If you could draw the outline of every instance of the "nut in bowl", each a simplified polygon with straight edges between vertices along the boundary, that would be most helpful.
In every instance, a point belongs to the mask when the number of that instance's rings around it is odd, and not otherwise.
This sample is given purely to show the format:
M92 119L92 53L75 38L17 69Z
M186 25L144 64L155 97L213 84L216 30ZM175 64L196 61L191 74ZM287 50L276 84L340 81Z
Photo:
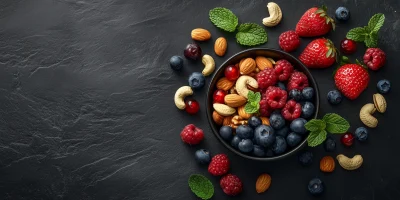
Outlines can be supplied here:
M209 86L206 102L208 119L214 134L224 146L238 155L250 159L264 161L270 161L279 159L289 156L306 145L308 133L303 125L308 121L317 117L319 108L319 92L317 84L313 77L304 64L288 53L279 50L264 48L252 48L238 53L224 62L216 71ZM220 93L226 95L223 103L221 97L213 94ZM284 129L289 129L291 134L282 134ZM226 131L231 129L232 135L227 138ZM265 62L260 61L268 61L268 67L264 66ZM301 95L295 97L291 93ZM220 134L220 129L225 132ZM254 71L249 72L250 68Z

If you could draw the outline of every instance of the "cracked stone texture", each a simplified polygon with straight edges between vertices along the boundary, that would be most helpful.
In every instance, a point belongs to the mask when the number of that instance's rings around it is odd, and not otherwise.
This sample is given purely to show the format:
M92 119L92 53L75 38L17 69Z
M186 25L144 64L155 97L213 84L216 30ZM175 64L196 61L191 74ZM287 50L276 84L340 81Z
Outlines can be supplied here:
M228 57L245 48L235 43L234 34L226 33L213 26L208 20L208 10L218 6L230 8L239 18L239 22L255 22L261 24L261 18L268 16L265 1L231 0L227 1L133 0L37 0L33 1L11 0L1 0L0 8L0 199L133 199L137 200L158 199L197 199L188 189L187 180L192 173L205 174L215 185L215 199L229 199L219 187L219 179L208 174L206 167L194 163L193 152L199 148L207 148L214 154L226 152L232 161L231 172L238 175L244 182L244 193L236 199L314 199L308 193L306 186L311 178L318 176L325 182L326 192L320 199L339 200L389 200L400 199L400 162L397 155L400 135L395 131L399 98L394 94L399 83L399 69L400 2L396 0L375 1L371 0L314 1L278 0L284 15L282 23L274 28L267 28L269 41L260 47L278 48L277 39L281 32L294 28L300 16L311 6L324 4L330 7L329 14L333 15L335 8L341 5L347 6L352 12L351 20L347 23L338 25L336 31L327 35L337 46L350 28L366 25L373 13L381 12L385 14L386 21L380 32L379 46L387 53L387 65L378 72L371 72L371 81L367 90L355 101L344 100L340 106L331 107L324 98L328 91L334 88L332 76L335 66L329 69L312 71L320 87L321 97L320 115L330 112L338 113L350 121L352 131L362 124L357 116L361 106L372 101L372 94L376 92L375 82L383 78L391 80L393 86L391 94L385 95L389 109L384 115L378 114L379 126L370 131L369 141L363 144L358 142L351 148L345 148L339 142L337 151L328 155L336 156L339 152L347 155L362 154L365 161L361 169L351 172L345 171L338 166L333 174L328 175L318 171L319 159L326 154L321 147L314 148L315 160L311 167L303 168L298 164L295 155L280 161L266 163L246 160L227 151L214 137L208 124L204 107L206 88L196 92L194 96L201 104L201 111L195 116L190 116L175 107L173 101L174 91L179 87L187 84L188 75L203 68L201 62L185 62L184 70L179 73L172 71L168 65L169 58L173 55L182 55L184 46L191 41L190 32L193 28L202 27L210 30L214 39L224 35L230 43L225 57L214 57L212 41L200 43L204 52L213 55L218 66ZM205 139L200 146L190 147L182 143L179 136L181 130L187 123L193 123L205 130ZM257 195L254 186L257 176L265 171L273 177L272 186L266 194ZM359 43L357 53L352 59L361 58L366 47ZM297 56L311 39L302 39L301 48L293 54ZM334 136L338 143L340 136Z

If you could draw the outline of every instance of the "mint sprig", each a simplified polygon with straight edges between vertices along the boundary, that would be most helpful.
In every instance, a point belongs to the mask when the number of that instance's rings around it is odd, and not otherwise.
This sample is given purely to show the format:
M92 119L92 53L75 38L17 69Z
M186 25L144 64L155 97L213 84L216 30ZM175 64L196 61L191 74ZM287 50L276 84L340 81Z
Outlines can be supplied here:
M234 32L238 24L238 19L236 15L233 12L226 8L218 7L217 8L211 9L209 12L209 17L212 23L219 28L229 32Z
M328 132L332 134L341 134L347 132L350 127L350 125L348 121L347 121L339 115L334 113L329 113L324 116L322 120L320 119L313 119L308 122L305 125L305 127L310 133L308 137L307 136L308 146L313 147L317 146L323 143L326 139L327 134Z
M260 106L259 103L261 99L261 95L260 92L258 92L254 93L253 91L249 91L247 97L248 97L248 101L244 108L246 113L250 114L257 113L259 109Z
M384 14L380 13L378 13L371 17L369 21L367 26L361 27L357 27L352 29L347 33L346 38L353 40L357 42L364 42L367 47L377 47L378 45L378 32L383 25L385 20L385 18Z
M257 24L253 23L245 23L240 25L239 25L237 34L236 35L237 42L242 45L249 46L253 46L261 44L267 42L267 34L264 28L261 26Z
M211 198L214 193L214 187L210 180L204 176L199 174L194 174L189 177L188 183L191 190L196 196L204 200L212 199Z

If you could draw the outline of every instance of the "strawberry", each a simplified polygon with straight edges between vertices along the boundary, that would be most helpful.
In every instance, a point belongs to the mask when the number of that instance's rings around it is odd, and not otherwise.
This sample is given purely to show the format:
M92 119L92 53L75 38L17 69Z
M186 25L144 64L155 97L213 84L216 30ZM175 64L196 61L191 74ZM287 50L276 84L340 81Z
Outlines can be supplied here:
M367 70L362 67L361 65L355 64L346 64L342 66L336 71L334 78L336 86L342 93L345 96L349 99L352 100L356 99L367 87L370 79Z
M329 39L321 38L313 40L309 43L299 57L300 61L301 61L309 68L326 68L330 66L335 63L337 52L336 54L336 49L333 44Z
M306 11L300 19L296 26L295 32L301 37L310 37L321 36L327 34L331 29L335 30L335 23L333 19L327 15L327 8L323 5L322 8L313 7Z

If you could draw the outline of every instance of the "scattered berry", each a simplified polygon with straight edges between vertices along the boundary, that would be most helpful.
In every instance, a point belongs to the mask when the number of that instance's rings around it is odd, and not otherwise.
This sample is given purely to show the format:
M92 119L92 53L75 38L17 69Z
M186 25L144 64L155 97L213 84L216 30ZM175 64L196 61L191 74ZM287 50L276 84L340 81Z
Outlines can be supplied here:
M378 91L383 94L388 93L390 89L391 85L389 81L390 80L384 79L379 81L378 80L377 87Z
M302 99L305 100L312 100L314 96L314 89L310 87L305 87L302 91Z
M315 178L311 180L310 181L308 185L308 189L309 191L312 195L320 195L324 190L323 182L318 178Z
M304 166L308 166L311 165L312 161L313 163L313 153L309 151L305 151L305 152L300 153L298 157L299 162Z
M335 75L334 78L336 86L341 93L345 96L351 100L353 100L357 98L367 87L370 79L367 70L362 67L362 66L355 64L347 64L342 66L337 70Z
M286 141L283 137L279 136L276 136L276 139L274 143L271 148L275 155L279 155L286 151L287 147L287 145Z
M265 150L262 146L256 145L254 145L253 150L253 154L258 157L264 157L265 155Z
M337 90L332 90L328 92L327 97L328 102L333 105L337 105L337 104L341 103L342 99L342 94Z
M228 126L222 126L219 131L220 136L224 139L224 140L229 141L231 140L233 136L233 132L232 127Z
M227 92L223 90L218 90L220 89L216 90L213 94L213 99L214 103L219 103L224 104L224 102L225 104L224 99L227 94Z
M328 16L326 7L319 8L315 7L313 7L306 11L300 19L296 26L295 32L301 37L312 37L321 36L327 34L334 26L334 20L330 17Z
M363 62L372 70L377 70L381 68L385 64L386 60L386 56L384 52L379 48L368 48L365 53L363 57Z
M266 99L269 106L269 108L273 110L282 108L285 106L287 99L287 93L286 91L274 86L269 86L266 92Z
M263 98L259 103L260 107L259 109L261 116L268 117L269 117L271 113L270 109L271 111L269 104L268 106L268 102L266 98Z
M324 142L324 147L325 151L330 152L331 152L335 151L336 147L336 143L334 139L332 137L328 136L326 140Z
M202 129L198 128L194 125L192 124L188 124L190 125L185 126L181 133L180 134L182 141L183 141L188 144L193 145L199 144L203 139L204 138L204 134Z
M299 47L300 43L300 39L296 32L292 30L284 32L279 36L279 45L281 49L287 52L291 52L295 50Z
M292 89L294 90L290 90L289 93L289 98L292 99L296 100L297 101L301 101L302 99L302 93L301 91L297 89Z
M368 137L368 132L366 128L364 127L360 127L356 129L355 134L356 138L360 141L366 141Z
M185 111L190 114L195 114L199 111L200 107L199 103L195 100L189 100L184 103L186 104Z
M278 135L283 137L286 138L289 132L289 128L288 126L284 126L284 127L280 129L275 131L275 133L278 137Z
M311 118L315 111L315 107L314 104L308 101L301 103L301 107L302 113L301 111L301 116L306 119Z
M346 146L352 146L354 139L353 135L351 133L347 133L343 135L342 134L341 140L342 144L344 144Z
M325 68L329 67L335 63L336 61L336 57L337 55L335 47L332 42L328 39L323 38L319 38L314 40L310 42L299 56L299 60L309 68Z
M278 77L279 82L280 81L284 81L288 80L291 74L293 73L294 69L291 63L288 61L284 59L282 59L277 61L274 67L275 73Z
M205 84L205 78L203 74L198 72L193 72L189 77L189 86L194 89L198 89L202 88Z
M303 72L298 72L296 71L290 76L289 81L287 87L288 91L295 89L301 90L300 91L304 89L304 88L309 86L308 78L307 77Z
M286 86L285 83L281 82L279 82L275 85L278 87L282 89L282 90L286 90Z
M183 61L182 57L178 56L172 56L170 59L170 67L174 70L181 70L183 66Z
M293 120L290 125L290 127L291 131L292 131L299 134L303 134L307 133L307 128L306 130L305 125L307 122L308 121L303 118L298 118L294 120Z
M345 54L352 54L356 52L357 48L356 42L350 39L345 39L341 41L340 47L341 51Z
M299 135L293 132L292 132L288 134L286 138L286 143L287 141L288 146L293 147L294 147L300 144L300 143L302 139L303 138Z
M260 89L266 89L270 86L272 86L276 84L278 80L278 76L276 74L274 69L272 68L266 68L257 74L257 79L258 85Z
M249 118L248 121L248 125L252 128L254 129L255 128L262 124L262 122L260 118L256 116L253 116Z
M236 149L238 149L238 146L241 140L241 138L240 138L236 135L232 138L231 142L231 146L235 148Z
M230 162L226 154L217 154L212 158L208 168L209 173L213 175L214 176L219 176L223 175L227 173L230 167Z
M238 146L238 148L241 152L248 153L252 151L253 151L253 145L254 147L252 140L250 139L242 139Z
M270 123L270 125L271 127L277 130L283 128L285 125L285 120L283 116L279 113L275 113L271 114L271 115L269 119Z
M209 164L211 160L210 154L209 151L208 151L204 149L200 149L195 152L195 159L201 164Z
M338 7L335 12L335 16L337 20L342 21L347 21L350 17L350 11L345 7Z
M184 56L189 59L193 60L197 60L201 58L202 54L202 51L199 45L195 43L192 43L187 45L184 51Z
M275 141L276 137L274 131L272 127L264 125L259 125L255 130L255 136L256 142L257 144L267 148L268 147L272 145Z
M283 118L289 121L291 121L295 119L299 118L302 113L302 106L294 100L289 100L286 104L284 108L282 110L282 114Z
M229 80L232 81L236 81L239 77L240 75L238 67L237 67L234 65L231 65L227 66L224 72L225 77Z
M249 139L254 137L254 133L252 128L246 125L241 125L236 128L236 134L239 138L244 139Z
M225 194L229 195L230 196L235 196L241 193L242 191L242 182L236 175L228 174L223 177L222 177L220 181L220 185Z

